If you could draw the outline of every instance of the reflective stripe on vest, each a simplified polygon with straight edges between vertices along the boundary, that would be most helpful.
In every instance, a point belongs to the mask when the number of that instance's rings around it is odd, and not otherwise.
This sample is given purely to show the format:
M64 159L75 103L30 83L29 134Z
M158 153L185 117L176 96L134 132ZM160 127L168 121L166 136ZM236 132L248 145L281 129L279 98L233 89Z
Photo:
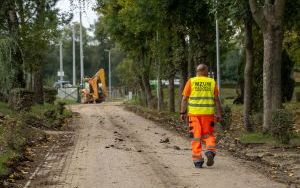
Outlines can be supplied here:
M195 78L191 78L191 93L189 97L188 107L189 111L189 114L194 115L210 115L214 114L215 110L214 93L215 83L214 79L207 77L193 77Z

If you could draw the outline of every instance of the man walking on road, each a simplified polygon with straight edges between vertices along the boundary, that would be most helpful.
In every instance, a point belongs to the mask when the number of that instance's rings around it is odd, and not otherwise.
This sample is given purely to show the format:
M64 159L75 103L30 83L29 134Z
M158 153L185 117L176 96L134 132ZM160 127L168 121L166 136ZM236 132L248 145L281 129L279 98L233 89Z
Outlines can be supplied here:
M212 166L214 163L214 158L216 154L216 139L214 135L214 123L220 121L221 117L221 104L219 98L219 92L214 79L208 77L208 68L205 64L201 64L197 66L197 76L189 79L185 86L184 90L182 94L183 96L181 104L181 110L180 114L181 120L185 120L188 113L190 133L194 136L191 143L192 147L192 157L194 164L196 168L202 168L204 161L202 154L202 147L201 142L203 141L206 146L205 151L205 155L207 158L207 166ZM215 107L217 107L216 116L215 113Z

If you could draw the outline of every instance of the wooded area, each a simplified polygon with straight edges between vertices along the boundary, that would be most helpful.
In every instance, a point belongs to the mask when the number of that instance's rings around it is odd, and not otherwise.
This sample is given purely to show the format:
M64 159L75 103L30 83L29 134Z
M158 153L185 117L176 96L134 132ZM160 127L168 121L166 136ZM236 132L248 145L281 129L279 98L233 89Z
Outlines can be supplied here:
M195 75L195 66L201 63L209 65L210 71L216 73L215 28L215 19L218 19L220 25L221 63L222 69L221 74L222 82L236 82L240 89L240 95L234 102L244 103L244 123L247 131L254 131L250 121L252 112L263 112L264 131L268 131L272 123L272 112L282 108L282 102L291 101L295 84L292 73L299 67L299 11L300 3L295 1L274 0L258 1L254 0L234 1L160 1L154 0L130 1L104 0L99 2L98 11L103 15L99 24L127 54L127 59L123 62L128 65L122 69L124 75L123 80L130 79L131 88L139 85L145 95L145 103L150 109L158 105L158 110L163 109L163 97L168 97L168 111L175 112L175 103L181 101L175 101L175 95L181 96L182 89L188 78ZM158 100L154 95L149 84L149 78L158 79ZM162 96L161 85L161 79L169 80L168 91L168 96ZM174 78L180 78L179 92L175 94ZM126 69L130 66L134 69ZM295 61L296 65L294 70Z
M216 73L215 20L219 20L221 57L221 96L223 84L237 84L239 96L235 99L235 103L244 103L244 126L249 131L253 131L250 115L254 112L264 112L264 130L268 131L272 123L272 112L283 107L282 103L292 99L295 82L292 74L300 70L300 58L299 17L300 2L289 0L267 0L263 1L249 0L238 1L182 0L142 0L138 1L128 0L98 0L95 9L99 14L99 19L94 26L94 35L89 34L85 27L83 32L85 73L92 76L100 66L108 70L108 55L104 49L110 49L114 52L112 56L113 68L112 74L113 86L123 86L130 90L141 91L139 95L141 103L150 108L175 112L180 100L182 90L186 81L195 74L195 66L201 63L207 64L210 68L210 72ZM35 92L35 102L43 104L43 86L51 86L56 80L56 73L58 69L58 44L61 39L63 43L66 78L71 80L72 74L71 64L72 58L72 28L70 24L72 17L72 12L61 13L56 6L57 0L9 0L0 2L0 53L0 79L2 100L7 100L10 92L13 88L25 88ZM150 84L150 80L158 80L157 90ZM168 90L162 85L162 80L168 80ZM178 90L173 79L180 79L180 85ZM79 50L78 36L76 35L76 51ZM79 24L75 23L76 34L79 31ZM79 62L78 54L75 61ZM80 63L76 64L78 71ZM164 99L169 100L166 105Z

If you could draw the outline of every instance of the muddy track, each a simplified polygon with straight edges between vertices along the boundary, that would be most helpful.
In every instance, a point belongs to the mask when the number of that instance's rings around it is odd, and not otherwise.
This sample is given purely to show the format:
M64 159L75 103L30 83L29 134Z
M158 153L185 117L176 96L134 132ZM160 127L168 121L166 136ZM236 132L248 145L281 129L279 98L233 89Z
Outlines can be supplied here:
M124 119L118 119L113 117L108 114L109 119L112 123L112 125L118 129L121 137L125 137L128 138L127 145L128 147L128 144L132 145L134 150L138 152L145 161L145 168L151 168L155 173L159 175L160 180L162 183L164 187L169 187L173 186L178 187L184 187L186 186L180 184L180 183L176 178L176 176L171 172L173 171L168 170L168 166L164 166L164 164L160 162L159 158L158 158L154 155L158 152L155 152L155 148L153 148L144 144L141 143L143 143L139 138L139 134L135 133L131 133L126 127L126 125L131 124ZM137 149L139 148L144 148L142 149Z
M202 169L194 169L191 160L191 154L189 142L188 140L145 119L131 112L126 111L116 103L105 103L98 105L75 105L70 108L75 112L80 113L80 118L72 125L77 128L76 135L70 138L70 144L56 146L51 153L43 163L35 176L28 186L39 188L43 187L60 188L117 188L122 187L126 188L171 187L207 187L212 186L218 188L228 187L233 188L250 187L248 188L287 187L285 185L274 182L263 175L248 167L240 161L228 156L222 152L218 153L215 166L210 168L206 167Z

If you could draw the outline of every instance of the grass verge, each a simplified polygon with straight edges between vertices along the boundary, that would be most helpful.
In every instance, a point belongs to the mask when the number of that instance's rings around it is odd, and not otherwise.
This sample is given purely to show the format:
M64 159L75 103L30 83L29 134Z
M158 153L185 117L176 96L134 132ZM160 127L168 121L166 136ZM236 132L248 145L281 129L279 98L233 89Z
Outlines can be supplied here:
M6 103L0 103L0 111L4 116L0 116L0 180L6 178L13 170L15 165L22 157L25 146L33 144L38 143L46 138L46 136L43 130L45 129L52 130L60 130L65 123L66 125L66 119L72 117L72 112L69 110L64 108L61 110L62 106L55 104L51 104L37 105L32 106L31 110L27 112L15 112L11 110ZM0 182L0 188L1 186L1 180Z

